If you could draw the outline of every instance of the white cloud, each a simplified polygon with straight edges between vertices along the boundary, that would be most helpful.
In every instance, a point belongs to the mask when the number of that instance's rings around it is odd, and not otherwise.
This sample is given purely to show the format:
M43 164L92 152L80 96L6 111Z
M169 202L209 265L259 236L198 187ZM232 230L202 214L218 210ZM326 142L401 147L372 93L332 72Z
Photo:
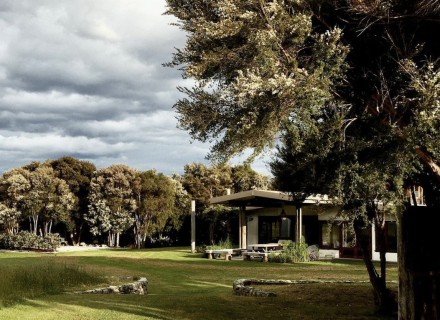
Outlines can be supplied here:
M164 0L19 0L2 0L0 6L0 88L0 172L36 160L52 159L65 155L72 155L92 162L101 167L116 163L124 163L140 169L149 169L154 167L163 172L182 171L185 163L196 161L206 162L204 158L208 152L209 145L198 143L191 144L187 133L177 129L176 113L171 107L181 96L175 86L192 86L192 80L182 80L179 70L162 67L162 63L171 61L174 47L183 47L186 37L177 27L168 25L176 18L162 15L166 9Z
M4 152L5 151L33 153L38 156L42 153L44 154L51 150L55 150L60 153L69 154L95 154L99 156L124 152L133 148L135 144L129 143L124 143L120 142L115 144L109 144L95 138L79 137L65 137L53 134L24 134L20 136L0 136L0 151Z

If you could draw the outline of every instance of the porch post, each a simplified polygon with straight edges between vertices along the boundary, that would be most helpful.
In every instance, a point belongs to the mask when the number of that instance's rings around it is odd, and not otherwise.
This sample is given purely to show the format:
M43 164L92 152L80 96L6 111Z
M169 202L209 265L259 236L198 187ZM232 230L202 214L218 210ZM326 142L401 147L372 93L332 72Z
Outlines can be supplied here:
M195 230L196 226L195 225L195 200L192 200L191 203L191 252L194 253L195 253L195 237L196 239Z
M301 240L302 232L302 209L300 205L297 205L296 208L296 242L299 244Z
M240 208L240 244L242 249L247 249L246 232L246 227L247 223L246 218L246 208L247 207L243 206L241 207Z

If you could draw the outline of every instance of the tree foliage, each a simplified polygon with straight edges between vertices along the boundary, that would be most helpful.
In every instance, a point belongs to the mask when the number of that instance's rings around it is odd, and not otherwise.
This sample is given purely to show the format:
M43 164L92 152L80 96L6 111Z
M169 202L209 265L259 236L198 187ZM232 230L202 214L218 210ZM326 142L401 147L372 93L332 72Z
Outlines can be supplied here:
M65 181L57 178L49 162L42 163L34 162L29 165L13 169L3 174L0 179L2 186L1 192L3 199L3 208L15 217L12 223L16 225L19 219L28 218L31 222L31 231L36 235L38 231L44 236L49 233L53 224L61 221L66 222L69 218L70 212L73 208L75 203L74 195L70 191Z
M437 39L440 21L440 6L438 1L326 0L242 0L202 1L168 0L168 13L179 18L178 26L189 35L185 48L178 50L170 66L180 66L184 77L193 77L198 83L193 89L179 88L188 96L176 103L180 126L198 140L215 142L210 155L212 159L224 160L251 147L255 155L278 142L279 156L272 166L278 185L293 192L300 198L312 193L326 193L337 196L345 212L351 216L355 231L373 222L382 225L384 208L390 211L402 208L407 197L405 189L419 182L435 191L427 193L429 204L437 203L440 178L440 81L440 45ZM371 268L372 283L379 276Z
M65 181L69 187L70 191L75 195L75 207L71 212L70 219L66 223L67 231L69 232L70 238L73 244L80 244L81 236L85 220L84 221L84 216L88 211L89 202L88 200L88 196L91 178L96 169L95 165L89 162L79 160L69 156L66 156L54 161L51 164L57 177Z
M90 204L88 213L85 218L91 226L92 233L99 234L102 232L108 233L108 244L111 246L119 246L119 235L123 232L130 228L133 223L133 216L137 208L136 201L133 191L133 187L137 177L137 172L126 165L113 165L109 167L101 169L95 173L91 181L89 197Z
M173 228L179 229L181 225L180 217L188 211L188 202L187 195L179 181L152 170L148 170L139 174L138 181L138 185L135 189L137 204L137 209L134 215L134 223L135 243L136 247L140 248L145 246L145 241L147 236L151 237L157 233L161 239L163 233Z
M440 47L435 39L439 20L436 2L418 1L329 1L322 0L278 1L245 0L202 1L168 0L168 13L179 18L178 26L189 34L185 48L178 50L171 65L179 65L185 77L194 77L198 85L191 89L181 88L188 96L176 103L181 127L189 131L193 137L202 141L216 140L210 156L215 159L224 159L251 146L258 155L266 146L271 146L279 134L288 133L297 149L301 148L309 137L319 133L320 122L330 120L342 128L338 140L349 139L348 127L357 127L364 119L374 124L373 128L386 127L390 135L403 141L407 152L415 155L439 180L439 120L439 68Z

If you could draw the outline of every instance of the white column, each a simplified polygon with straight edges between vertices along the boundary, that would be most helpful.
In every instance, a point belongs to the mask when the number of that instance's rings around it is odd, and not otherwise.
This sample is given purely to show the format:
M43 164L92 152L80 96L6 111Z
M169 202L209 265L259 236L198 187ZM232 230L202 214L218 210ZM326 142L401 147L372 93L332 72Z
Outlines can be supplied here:
M196 230L195 221L195 200L192 200L191 203L191 252L194 253L195 253L195 238L196 238L195 234Z
M246 211L246 207L241 207L240 210L240 240L241 248L243 249L247 249L247 238L246 234L247 230Z
M300 243L301 238L302 234L302 209L298 204L296 207L296 242L299 243Z

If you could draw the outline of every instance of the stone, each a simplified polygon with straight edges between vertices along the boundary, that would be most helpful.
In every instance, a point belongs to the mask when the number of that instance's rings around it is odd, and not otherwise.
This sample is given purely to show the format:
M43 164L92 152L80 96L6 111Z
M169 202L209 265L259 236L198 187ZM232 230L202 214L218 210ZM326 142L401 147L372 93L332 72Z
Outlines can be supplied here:
M143 295L148 293L148 280L142 277L137 281L132 283L119 285L120 286L111 286L104 288L99 288L91 290L83 291L77 291L72 293L77 294L136 294Z

